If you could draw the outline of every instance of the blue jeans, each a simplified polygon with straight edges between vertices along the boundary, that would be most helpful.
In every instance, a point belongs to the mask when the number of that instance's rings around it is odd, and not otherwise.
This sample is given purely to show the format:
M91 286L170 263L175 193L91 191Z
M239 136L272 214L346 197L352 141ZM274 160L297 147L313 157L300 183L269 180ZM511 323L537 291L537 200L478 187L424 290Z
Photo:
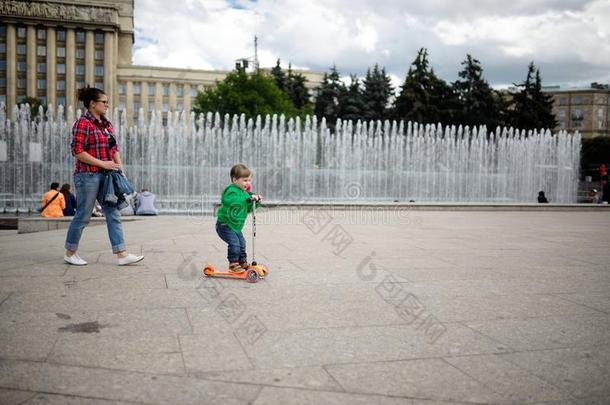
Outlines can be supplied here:
M246 245L246 241L241 232L236 232L225 224L218 222L216 224L216 231L220 238L228 244L228 251L227 258L230 263L237 262L247 262Z
M98 195L100 189L103 185L104 179L104 173L96 173L82 172L74 175L74 184L76 193L77 207L75 214L72 220L66 237L65 248L71 251L77 251L79 243L83 230L89 223ZM106 205L100 201L107 224L108 233L112 248L113 253L121 252L126 250L123 234L120 214L118 210L115 206Z

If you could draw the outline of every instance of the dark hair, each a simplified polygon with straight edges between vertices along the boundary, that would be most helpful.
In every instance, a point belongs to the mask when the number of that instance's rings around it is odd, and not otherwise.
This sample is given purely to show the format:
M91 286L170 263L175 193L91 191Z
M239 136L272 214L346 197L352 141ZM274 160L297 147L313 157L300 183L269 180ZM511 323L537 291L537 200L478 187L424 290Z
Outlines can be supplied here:
M100 95L105 95L106 93L102 90L98 88L92 87L87 86L78 90L78 100L83 102L84 107L89 110L90 103L93 101L97 101Z
M50 189L56 190L59 186L59 183L57 182L52 182L50 186Z
M65 184L63 184L60 190L61 193L65 196L69 195L71 187L71 185L67 183Z
M242 164L236 164L231 168L230 175L232 180L235 179L246 178L250 176L251 174L251 170L246 166Z
M545 194L545 192L543 191L539 191L539 196L544 196Z

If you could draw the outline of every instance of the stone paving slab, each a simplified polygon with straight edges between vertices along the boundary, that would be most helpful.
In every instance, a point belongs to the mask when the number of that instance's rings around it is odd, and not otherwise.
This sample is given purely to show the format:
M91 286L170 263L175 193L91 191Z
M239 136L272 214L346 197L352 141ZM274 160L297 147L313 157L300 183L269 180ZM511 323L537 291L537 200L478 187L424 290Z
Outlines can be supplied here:
M83 268L62 264L64 230L28 234L0 233L0 403L104 404L109 403L168 404L357 404L607 404L610 393L610 220L606 212L549 212L407 211L402 212L326 211L318 209L290 212L257 211L256 258L271 268L269 276L255 285L233 280L205 279L200 275L204 263L225 267L226 248L214 233L214 218L205 216L148 218L123 224L129 251L146 254L146 260L131 267L118 267L109 248L105 227L87 227L78 253L91 263ZM243 231L251 247L251 229L248 223Z

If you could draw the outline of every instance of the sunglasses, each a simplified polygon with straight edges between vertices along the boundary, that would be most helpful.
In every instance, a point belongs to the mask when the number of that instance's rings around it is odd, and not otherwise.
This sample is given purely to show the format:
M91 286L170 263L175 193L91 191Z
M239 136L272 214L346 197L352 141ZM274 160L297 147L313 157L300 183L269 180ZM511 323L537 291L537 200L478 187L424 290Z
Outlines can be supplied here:
M108 101L106 100L96 100L96 102L98 102L102 103L106 105L108 105Z

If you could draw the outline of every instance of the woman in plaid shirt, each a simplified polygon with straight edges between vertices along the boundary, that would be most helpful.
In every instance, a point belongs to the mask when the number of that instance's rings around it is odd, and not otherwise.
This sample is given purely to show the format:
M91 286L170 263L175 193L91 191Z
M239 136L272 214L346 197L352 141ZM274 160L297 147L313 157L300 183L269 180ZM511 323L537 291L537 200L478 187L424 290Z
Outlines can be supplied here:
M74 182L78 204L76 212L68 230L65 246L66 250L64 261L73 265L84 265L88 264L76 253L83 230L88 224L100 189L104 184L105 171L122 170L122 163L112 124L105 116L108 109L108 97L101 89L86 87L79 90L78 98L87 110L74 124L72 128L72 141L71 145L72 153L76 158L76 162L74 174ZM107 224L108 232L113 252L117 255L118 265L127 265L141 261L144 257L126 253L125 245L119 212L117 208L98 200L102 206Z

